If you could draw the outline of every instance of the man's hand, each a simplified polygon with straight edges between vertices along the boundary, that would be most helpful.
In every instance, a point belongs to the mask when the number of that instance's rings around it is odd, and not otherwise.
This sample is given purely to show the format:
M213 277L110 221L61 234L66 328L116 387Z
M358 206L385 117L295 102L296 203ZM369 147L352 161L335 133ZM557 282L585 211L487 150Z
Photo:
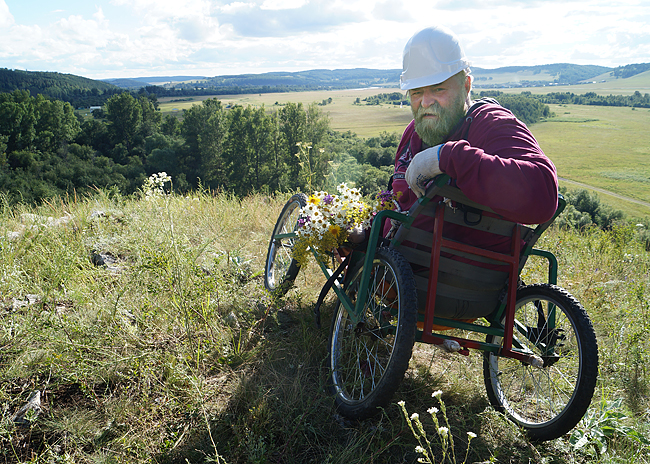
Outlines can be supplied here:
M425 191L426 185L429 180L442 173L439 167L439 154L442 144L424 150L415 155L410 164L405 174L405 178L412 191L419 197L423 196Z

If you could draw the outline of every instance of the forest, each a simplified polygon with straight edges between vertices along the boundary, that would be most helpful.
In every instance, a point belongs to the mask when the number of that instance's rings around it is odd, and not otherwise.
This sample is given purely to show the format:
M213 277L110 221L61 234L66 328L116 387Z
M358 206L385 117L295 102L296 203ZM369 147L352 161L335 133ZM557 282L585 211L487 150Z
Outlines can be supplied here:
M398 139L397 135L383 134L376 138L361 139L350 133L341 134L331 131L328 118L317 104L307 105L290 103L270 112L263 107L258 108L237 106L226 109L218 99L208 99L184 112L181 120L169 114L162 118L155 95L145 96L123 92L110 98L102 110L105 119L84 119L76 116L70 103L38 96L32 97L26 89L0 94L0 188L7 202L34 202L48 197L81 194L93 188L114 188L126 194L136 191L151 173L165 171L174 178L174 190L181 192L199 188L226 191L242 196L255 192L268 192L304 189L309 185L323 188L328 182L354 181L368 193L386 185Z

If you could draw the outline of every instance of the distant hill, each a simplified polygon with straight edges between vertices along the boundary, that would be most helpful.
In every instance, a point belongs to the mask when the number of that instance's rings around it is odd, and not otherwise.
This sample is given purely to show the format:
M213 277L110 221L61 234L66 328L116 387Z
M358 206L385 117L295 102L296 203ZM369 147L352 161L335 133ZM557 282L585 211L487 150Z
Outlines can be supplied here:
M51 98L70 102L75 107L84 107L103 104L107 97L121 91L119 87L104 82L70 74L65 74L54 72L35 72L0 68L0 92L10 93L16 90L27 90L33 96L40 94Z
M143 77L123 79L107 79L103 81L125 88L138 88L150 85L159 85L166 88L187 89L202 88L265 87L295 88L304 89L349 88L375 86L389 86L397 85L401 70L383 70L358 68L356 69L340 69L334 70L322 69L294 72L273 72L258 74L224 75L212 77L196 76L181 76Z
M507 86L512 87L528 87L553 84L554 85L572 85L605 73L614 71L614 68L591 65L577 65L565 63L531 66L518 66L504 67L493 69L473 68L473 73L475 77L475 87L484 88L495 88Z
M125 78L107 79L102 79L102 81L123 88L141 88L150 85L159 85L203 81L207 78L203 76L154 76L150 77Z
M273 72L257 74L225 75L212 77L198 76L163 76L94 80L75 75L52 72L35 72L5 69L0 68L0 92L11 92L15 90L28 90L32 96L40 94L53 98L71 102L75 107L87 107L93 105L102 105L109 97L126 89L161 96L178 95L221 95L231 93L262 93L309 90L342 89L373 87L398 87L401 69L382 70L365 68L328 70L322 69L294 72ZM650 71L650 62L610 68L600 66L560 63L551 65L502 67L497 69L472 68L475 79L474 86L478 89L495 89L507 87L533 87L553 85L575 85L584 83L601 82L623 79L633 79Z
M332 88L340 88L363 87L394 85L398 83L401 70L382 70L362 68L337 70L319 69L296 72L274 72L259 74L217 76L213 78L206 79L205 84L216 87L237 85L242 86L290 86Z
M257 74L225 75L212 77L194 76L174 76L153 78L141 78L126 80L111 80L110 82L126 88L135 88L139 81L161 86L167 89L187 90L200 89L239 89L254 88L256 92L300 90L310 89L314 90L365 87L396 87L399 83L400 69L381 70L362 68L355 69L338 69L334 70L320 69L296 72L273 72ZM514 66L491 69L473 67L472 71L475 78L475 88L525 87L553 85L574 85L589 81L609 79L629 78L650 68L650 63L625 66L614 68L592 65L577 65L566 63L531 66Z

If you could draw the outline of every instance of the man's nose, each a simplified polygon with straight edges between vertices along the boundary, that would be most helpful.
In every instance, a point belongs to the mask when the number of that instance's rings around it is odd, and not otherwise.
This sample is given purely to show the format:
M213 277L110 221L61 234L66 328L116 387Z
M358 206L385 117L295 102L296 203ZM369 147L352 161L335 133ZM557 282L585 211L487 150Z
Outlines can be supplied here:
M423 95L421 105L426 108L427 108L437 102L437 98L436 98L434 93L430 91L426 90L423 93Z

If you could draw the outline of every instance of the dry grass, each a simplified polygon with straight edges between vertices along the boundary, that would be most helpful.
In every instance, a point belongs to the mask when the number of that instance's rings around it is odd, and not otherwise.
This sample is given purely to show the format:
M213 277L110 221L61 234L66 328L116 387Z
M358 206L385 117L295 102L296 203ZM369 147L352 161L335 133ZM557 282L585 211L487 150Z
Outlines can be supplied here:
M221 193L199 193L186 197L172 195L151 201L98 192L94 197L28 208L5 209L0 219L0 409L0 462L150 463L202 462L253 463L386 463L416 462L415 441L394 403L378 417L354 424L338 416L325 389L328 322L333 306L331 296L323 311L323 330L315 329L312 308L324 279L315 268L302 269L294 288L285 299L274 299L264 291L261 275L270 232L287 196L256 195L240 200ZM560 257L561 282L582 300L596 324L601 350L601 374L598 397L624 398L629 419L620 419L648 437L648 349L645 343L650 328L648 274L650 258L625 231L550 232L544 245ZM460 457L464 455L467 430L479 434L472 442L468 462L594 462L592 450L572 451L567 437L544 444L530 444L519 431L489 408L482 381L480 354L465 357L446 354L427 346L417 346L410 368L393 401L405 400L410 412L424 413L433 404L431 394L441 388ZM647 448L623 436L610 440L610 450L600 462L647 462ZM43 412L28 426L15 426L9 418L35 388L43 392ZM105 266L92 265L92 252L114 259ZM532 265L530 275L545 271Z

